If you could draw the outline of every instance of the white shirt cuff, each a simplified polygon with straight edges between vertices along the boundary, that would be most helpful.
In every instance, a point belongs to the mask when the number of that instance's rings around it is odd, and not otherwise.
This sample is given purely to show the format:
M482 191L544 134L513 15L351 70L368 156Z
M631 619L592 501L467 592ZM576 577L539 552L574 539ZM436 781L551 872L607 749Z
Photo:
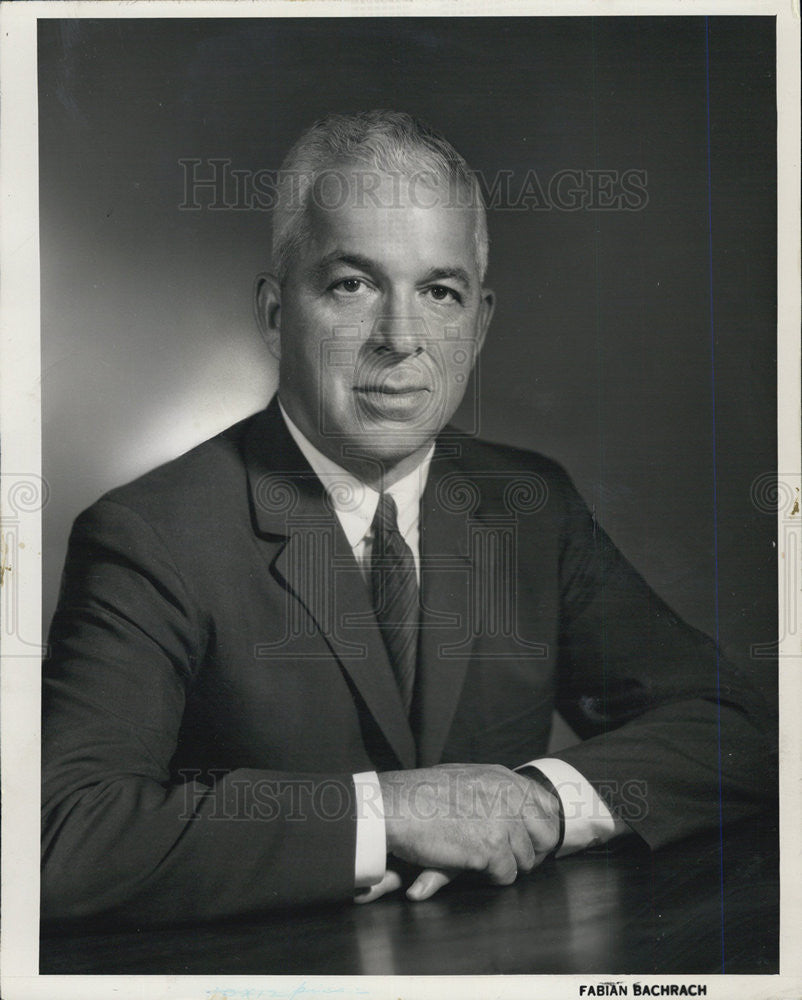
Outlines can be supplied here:
M542 772L555 788L561 800L564 814L564 842L555 856L560 857L591 847L600 845L630 829L626 823L614 817L607 806L590 783L572 766L559 759L547 758L533 761L521 766L534 768Z
M355 789L356 815L355 888L364 888L377 884L384 877L386 869L386 834L382 794L377 773L372 771L353 775Z

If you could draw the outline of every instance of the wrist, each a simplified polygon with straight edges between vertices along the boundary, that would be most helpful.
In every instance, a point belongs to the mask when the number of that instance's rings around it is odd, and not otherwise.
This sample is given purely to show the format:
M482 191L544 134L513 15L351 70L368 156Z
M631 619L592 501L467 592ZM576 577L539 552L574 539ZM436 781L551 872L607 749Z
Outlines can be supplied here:
M535 767L530 765L518 771L536 784L547 797L549 804L549 813L554 819L554 830L555 842L547 856L553 856L558 853L563 844L565 836L565 814L562 800L556 788L548 776Z
M399 782L399 772L385 772L377 774L383 803L386 844L386 850L389 855L398 845L398 818L400 814L398 806Z

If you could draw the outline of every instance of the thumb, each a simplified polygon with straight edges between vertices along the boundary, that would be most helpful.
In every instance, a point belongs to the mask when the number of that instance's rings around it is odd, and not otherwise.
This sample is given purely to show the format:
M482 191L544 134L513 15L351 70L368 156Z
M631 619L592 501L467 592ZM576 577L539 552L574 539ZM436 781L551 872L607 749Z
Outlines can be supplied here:
M407 898L414 901L421 901L429 898L446 885L456 876L458 870L426 869L420 873L406 892Z

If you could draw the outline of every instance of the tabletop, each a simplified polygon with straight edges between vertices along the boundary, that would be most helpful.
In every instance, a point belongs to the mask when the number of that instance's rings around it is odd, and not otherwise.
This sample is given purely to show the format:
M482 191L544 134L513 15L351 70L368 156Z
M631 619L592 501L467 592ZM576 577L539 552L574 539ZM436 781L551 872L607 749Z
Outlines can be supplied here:
M779 886L776 819L764 817L709 835L695 837L652 854L638 838L631 837L604 848L548 862L509 887L496 887L464 875L427 902L411 903L400 892L366 905L345 904L295 910L238 920L159 929L49 929L39 944L41 974L353 974L398 975L536 973L757 973L778 972Z

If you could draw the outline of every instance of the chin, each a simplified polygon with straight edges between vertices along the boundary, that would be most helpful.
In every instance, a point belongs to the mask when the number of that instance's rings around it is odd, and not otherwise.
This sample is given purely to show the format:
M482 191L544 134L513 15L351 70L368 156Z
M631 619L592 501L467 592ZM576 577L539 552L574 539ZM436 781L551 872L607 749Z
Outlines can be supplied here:
M413 427L401 425L393 426L386 425L351 437L348 444L363 453L365 457L384 463L394 464L406 458L432 441L439 432L439 427Z

